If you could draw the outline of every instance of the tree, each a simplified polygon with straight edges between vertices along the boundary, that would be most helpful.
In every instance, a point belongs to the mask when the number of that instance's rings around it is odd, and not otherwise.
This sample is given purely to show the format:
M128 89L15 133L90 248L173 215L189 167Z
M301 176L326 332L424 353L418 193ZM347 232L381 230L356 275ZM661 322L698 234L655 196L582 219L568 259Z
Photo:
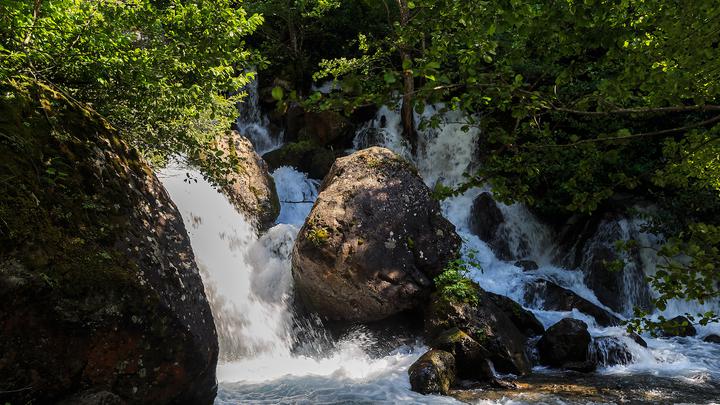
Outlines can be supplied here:
M123 136L157 164L172 155L196 156L207 153L213 139L228 129L237 115L236 104L243 96L239 91L252 77L243 70L254 62L255 56L245 48L244 41L263 21L260 15L248 15L236 0L153 1L149 0L101 1L77 0L35 0L31 2L19 0L2 0L0 4L0 80L23 76L29 76L53 85L71 97L89 104L111 122Z
M414 75L413 104L419 110L424 104L442 101L448 108L464 110L469 124L482 127L483 166L456 193L476 185L491 183L496 196L506 201L523 201L541 214L558 220L576 213L588 215L605 208L615 197L626 195L657 201L657 209L649 222L649 230L665 237L666 245L659 252L668 262L651 282L660 294L656 304L661 308L672 297L706 302L720 297L720 273L716 242L720 223L720 171L718 167L720 152L720 48L720 7L707 1L654 0L522 1L507 0L467 2L417 0L412 3L412 15L405 24L395 24L392 34L365 47L362 57L324 62L322 72L342 81L363 81L363 91L355 96L354 106L369 102L392 103L403 90L396 78L409 71ZM412 49L411 57L400 64L386 57L399 49ZM712 320L712 314L700 314L703 321ZM320 100L327 106L335 100Z

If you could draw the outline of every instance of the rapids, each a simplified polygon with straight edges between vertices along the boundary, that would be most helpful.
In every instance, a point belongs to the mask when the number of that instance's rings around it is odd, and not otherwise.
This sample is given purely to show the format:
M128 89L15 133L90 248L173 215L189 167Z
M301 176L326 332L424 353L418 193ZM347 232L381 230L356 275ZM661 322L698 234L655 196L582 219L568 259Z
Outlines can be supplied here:
M160 177L183 215L204 280L219 333L221 356L217 371L220 386L216 404L338 403L459 403L451 397L423 396L410 391L406 368L425 351L422 342L400 344L393 350L380 353L370 348L378 337L367 331L359 330L335 341L325 331L320 321L305 321L293 312L290 256L294 240L317 195L318 182L292 168L280 167L273 174L281 202L281 212L276 226L261 236L256 235L248 221L194 169L176 165L163 171ZM590 317L576 311L566 312L536 310L523 301L523 284L530 278L542 277L553 281L602 306L583 281L582 274L551 265L549 253L554 247L549 231L522 205L500 206L508 221L504 226L514 247L522 237L532 242L524 256L537 262L541 268L529 273L496 258L488 246L468 230L471 201L483 190L475 189L443 202L443 211L464 239L463 252L473 252L482 266L470 274L484 289L511 297L530 309L546 327L567 316L586 320L593 336L623 336L623 327L601 328ZM415 162L422 177L431 188L437 183L456 186L475 166L477 130L462 131L462 117L452 112L444 114L439 128L420 129L419 152L414 157L400 135L400 118L396 112L383 106L375 118L358 131L354 144L357 149L380 143ZM705 343L699 338L654 339L644 335L648 349L626 339L636 361L630 365L600 368L594 378L663 376L702 390L703 384L720 381L720 345ZM257 89L251 89L249 102L237 125L263 153L277 147L282 143L271 137L257 108ZM481 396L461 398L472 403L574 403L573 398L545 397L541 399ZM663 314L669 316L699 309L682 302L672 302ZM720 332L720 325L698 327L698 336ZM418 120L436 113L438 107L428 107ZM550 373L538 367L536 373ZM588 403L579 398L577 403Z

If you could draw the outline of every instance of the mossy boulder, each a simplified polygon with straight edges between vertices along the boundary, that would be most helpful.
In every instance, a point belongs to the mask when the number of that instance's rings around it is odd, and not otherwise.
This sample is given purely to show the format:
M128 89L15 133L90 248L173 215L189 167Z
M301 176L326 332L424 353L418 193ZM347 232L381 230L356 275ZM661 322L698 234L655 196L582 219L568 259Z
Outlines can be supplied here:
M232 131L225 137L219 140L219 148L227 154L234 166L230 172L226 174L221 189L238 211L247 216L249 220L253 221L260 231L266 230L274 224L280 212L280 204L273 178L270 176L267 163L256 153L250 140L240 135L237 131Z
M456 327L442 333L433 341L429 344L432 348L445 351L450 353L455 357L456 372L458 377L464 379L470 379L478 381L491 379L495 376L489 362L490 354L485 348L460 329Z
M439 205L412 165L388 149L373 147L337 160L321 185L317 200L295 242L292 258L292 270L296 292L309 309L332 321L370 322L380 320L421 306L425 303L433 288L433 280L457 254L461 242L453 225L442 216Z
M408 370L409 378L412 390L424 394L440 394L447 395L455 381L455 360L452 354L441 350L430 350L421 356Z
M425 334L428 341L434 341L446 331L456 328L466 334L481 346L483 353L487 353L487 359L491 361L498 372L519 375L525 375L530 373L532 365L527 353L527 346L529 338L534 334L534 327L528 328L524 321L519 320L535 317L520 306L511 308L503 302L504 308L496 303L497 297L481 289L478 285L473 283L477 299L468 302L457 300L434 293L425 312ZM513 311L522 311L523 315L517 316ZM538 322L535 318L533 323Z
M95 113L46 85L25 81L0 84L0 252L0 388L5 402L16 403L54 403L88 390L99 390L128 403L167 403L212 404L216 392L215 370L218 352L216 332L204 290L180 214L157 178L136 152L119 139L115 131Z

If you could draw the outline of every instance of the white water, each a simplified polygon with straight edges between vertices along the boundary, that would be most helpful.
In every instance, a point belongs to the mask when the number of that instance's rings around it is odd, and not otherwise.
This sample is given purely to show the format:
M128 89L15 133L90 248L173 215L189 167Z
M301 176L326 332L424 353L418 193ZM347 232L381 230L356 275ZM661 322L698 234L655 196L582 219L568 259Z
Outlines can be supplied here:
M399 347L391 353L373 356L370 345L377 338L367 333L354 333L333 344L320 325L300 319L292 311L292 282L289 259L295 237L317 194L317 182L291 168L283 167L273 172L282 207L277 225L258 238L245 218L235 211L227 199L202 180L195 183L184 183L186 169L168 169L163 174L163 182L182 213L203 275L220 336L221 360L217 370L220 387L216 404L337 403L458 403L451 398L419 395L409 390L407 368L424 350L421 344ZM474 270L471 276L487 290L506 295L523 304L524 283L538 277L550 279L601 306L593 293L584 285L582 273L559 268L549 263L553 244L549 231L521 205L500 206L507 221L505 232L518 256L534 260L541 266L537 271L525 272L512 264L498 260L487 245L468 230L471 201L483 190L476 189L444 202L443 209L447 218L454 223L465 242L463 248L465 252L475 251L482 268ZM440 128L420 131L419 154L412 157L409 146L401 139L399 115L382 107L376 120L358 133L354 147L361 148L373 143L388 147L414 161L427 184L432 187L438 182L456 186L473 167L478 131L462 132L461 115L449 112ZM568 315L588 322L593 336L619 336L627 343L635 360L633 364L605 368L600 372L611 374L646 373L679 377L698 382L720 374L720 346L702 342L697 338L657 339L646 337L650 348L645 349L623 336L622 327L600 328L591 317L574 310L570 312L532 310L546 328ZM260 150L279 146L265 130L248 134ZM685 303L665 310L665 316L688 311ZM720 329L714 326L698 329L700 336ZM527 249L521 250L519 240L528 240ZM423 116L429 117L436 109L428 108ZM375 132L371 140L367 135L369 128ZM262 128L262 119L255 122Z

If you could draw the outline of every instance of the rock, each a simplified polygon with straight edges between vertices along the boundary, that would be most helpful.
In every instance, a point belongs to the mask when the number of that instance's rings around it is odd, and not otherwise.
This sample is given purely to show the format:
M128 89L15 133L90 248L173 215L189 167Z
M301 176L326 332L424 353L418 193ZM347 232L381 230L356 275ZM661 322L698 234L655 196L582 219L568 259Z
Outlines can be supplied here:
M127 403L115 394L105 391L86 391L73 396L59 403L59 405L126 405Z
M697 332L692 324L689 319L683 316L677 316L663 323L663 329L661 333L662 337L684 337L695 336Z
M411 389L416 392L423 394L440 394L447 395L455 380L455 360L452 354L441 350L430 350L418 359L408 370Z
M280 211L280 204L274 182L268 171L268 167L264 160L256 154L251 141L234 131L219 142L219 147L237 163L235 170L225 176L222 191L236 208L256 224L259 230L266 230L273 226Z
M322 146L330 145L336 143L344 138L351 138L354 134L354 129L349 120L336 112L327 110L318 112L310 111L305 113L304 120L305 126L299 131L298 138L301 141L305 140L310 141Z
M584 363L588 361L589 347L591 341L591 337L587 329L587 324L579 320L569 318L565 318L548 328L539 341L537 345L540 363L547 366L559 368L567 365L573 369L582 368Z
M0 295L0 390L6 403L55 403L83 391L96 389L107 392L103 398L117 397L126 402L163 404L174 403L212 404L217 390L215 375L219 347L213 320L182 218L160 182L136 151L126 146L109 124L92 111L40 83L0 84L0 131L5 139L0 145L0 173L14 173L0 184Z
M630 332L627 336L637 343L639 345L645 348L649 347L648 346L645 340L638 334L634 332Z
M606 366L623 365L632 363L634 358L626 343L620 338L612 336L601 336L593 338L589 353L589 358L591 362L599 366Z
M471 213L469 226L471 231L488 244L495 254L502 260L511 260L513 255L506 237L500 233L501 226L505 221L502 211L499 208L490 193L484 192L475 199L471 208Z
M569 290L561 287L556 284L546 280L537 279L525 286L525 301L533 303L543 310L566 311L570 311L576 309L584 313L593 317L599 326L615 326L621 323L619 318Z
M305 125L305 109L297 103L293 102L289 106L285 115L284 126L285 129L284 134L284 138L285 142L293 142L297 141L301 130Z
M335 160L335 152L308 141L300 141L302 142L287 143L278 149L266 153L263 157L272 171L282 166L290 166L307 173L310 178L317 179L323 179L330 169Z
M542 335L545 330L541 322L529 311L525 309L519 304L508 297L493 293L487 292L488 297L508 316L511 321L524 335L529 337Z
M720 335L714 334L710 334L703 339L704 342L720 344Z
M530 271L538 270L539 268L538 264L535 262L531 260L520 260L515 262L515 266L520 268L527 272Z
M430 345L432 348L445 351L450 353L454 356L455 360L457 376L464 379L483 380L488 380L494 378L494 374L487 360L490 356L486 349L465 333L456 327L440 334Z
M380 320L401 312L415 308L426 301L433 287L433 278L440 274L449 261L456 257L461 242L453 225L441 215L439 204L411 165L387 149L373 147L337 160L323 182L316 203L299 233L293 249L292 268L296 293L307 306L324 318L335 321L366 322Z
M425 333L428 341L432 341L444 331L454 328L458 328L482 346L497 371L501 373L511 373L517 375L525 375L531 372L532 365L526 351L528 337L515 325L510 316L497 305L491 295L483 290L479 286L474 285L477 291L477 303L450 301L444 297L440 297L437 293L433 294L425 316Z
M567 227L560 235L562 263L568 268L578 268L584 273L586 285L593 291L600 302L614 311L629 316L636 306L646 310L652 309L650 289L645 279L644 264L638 248L633 248L626 252L619 252L616 247L616 241L640 240L642 230L631 218L624 214L616 212L605 212L590 218L574 218L575 223ZM624 263L618 270L612 269L612 264L618 260Z

